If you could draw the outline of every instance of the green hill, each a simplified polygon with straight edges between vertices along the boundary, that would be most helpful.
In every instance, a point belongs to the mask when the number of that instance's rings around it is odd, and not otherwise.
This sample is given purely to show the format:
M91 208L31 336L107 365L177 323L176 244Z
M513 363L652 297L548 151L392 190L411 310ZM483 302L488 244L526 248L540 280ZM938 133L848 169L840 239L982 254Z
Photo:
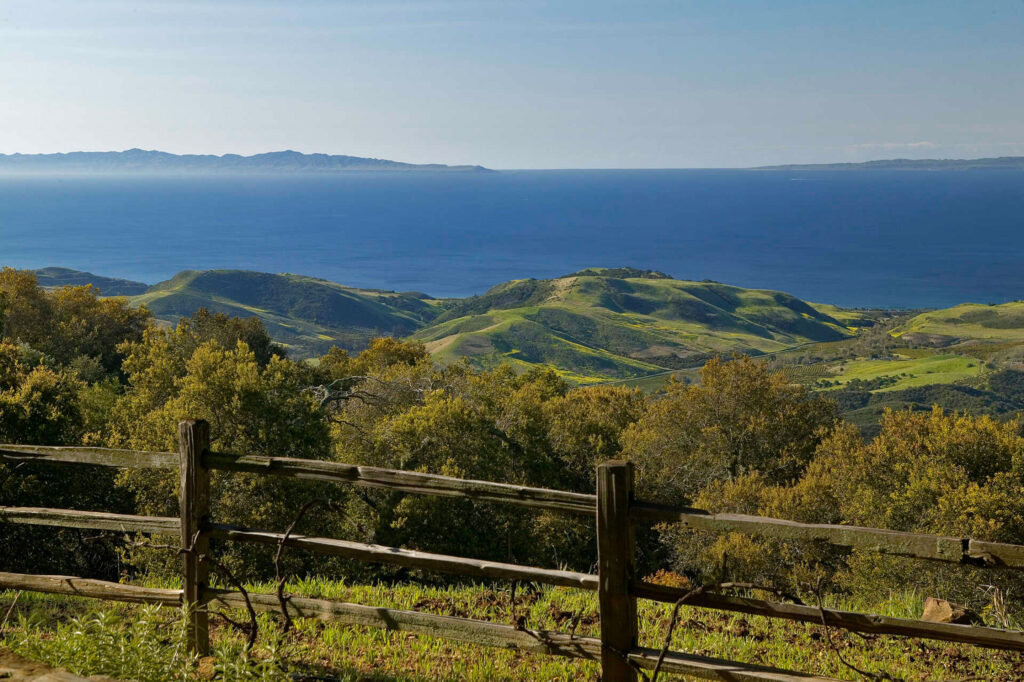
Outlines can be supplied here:
M235 316L260 318L275 341L288 347L294 358L313 357L335 345L351 349L363 348L374 336L389 335L421 339L439 360L453 362L463 356L476 366L491 367L506 361L521 368L541 365L554 367L572 381L588 382L649 377L674 370L698 367L710 356L737 352L758 355L805 344L847 339L864 320L859 313L811 303L777 291L746 289L718 283L676 280L661 272L628 268L592 268L562 277L544 280L515 280L497 285L482 295L464 299L436 300L424 294L353 288L313 277L232 270L185 271L132 297L134 305L146 304L160 321L170 324L202 307ZM109 281L87 273L63 271L46 274L52 284L93 282L101 287Z
M915 316L893 331L894 336L908 336L922 340L930 339L937 343L945 342L949 343L961 340L1011 341L1024 341L1024 301L1016 301L997 305L975 304L964 304L945 309L928 312Z
M718 283L675 280L661 272L621 269L590 269L552 280L516 280L497 285L483 295L454 302L428 326L412 336L425 342L436 358L453 361L463 355L479 366L493 366L505 361L522 366L551 365L575 381L589 382L642 376L701 364L711 355L734 352L756 354L772 352L804 343L838 340L854 333L835 318L790 295L774 291L747 289Z
M99 276L92 273L59 267L46 267L34 271L40 286L50 289L67 286L80 286L92 284L103 296L132 296L141 294L149 289L149 284L123 279Z
M419 293L401 293L379 290L358 289L315 278L290 274L274 274L232 270L183 271L170 280L155 285L142 295L133 297L133 303L147 305L159 320L172 323L202 307L235 316L260 318L275 341L286 346L296 358L321 354L334 345L346 348L361 348L373 337L385 335L406 336L433 319L441 309L441 302Z

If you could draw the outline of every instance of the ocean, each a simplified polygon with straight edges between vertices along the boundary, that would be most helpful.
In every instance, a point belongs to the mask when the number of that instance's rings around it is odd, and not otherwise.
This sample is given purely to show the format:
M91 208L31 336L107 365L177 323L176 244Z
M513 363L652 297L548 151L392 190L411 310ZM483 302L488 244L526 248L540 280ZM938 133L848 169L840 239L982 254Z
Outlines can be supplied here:
M661 270L679 279L710 279L742 286L782 290L808 300L854 307L942 307L964 302L1003 302L1024 297L1024 171L902 171L810 172L718 170L576 170L479 173L356 173L343 175L126 177L0 177L0 264L29 269L54 265L153 283L186 269L232 268L307 274L358 287L422 291L435 296L467 296L513 278L560 276L589 266L628 266Z

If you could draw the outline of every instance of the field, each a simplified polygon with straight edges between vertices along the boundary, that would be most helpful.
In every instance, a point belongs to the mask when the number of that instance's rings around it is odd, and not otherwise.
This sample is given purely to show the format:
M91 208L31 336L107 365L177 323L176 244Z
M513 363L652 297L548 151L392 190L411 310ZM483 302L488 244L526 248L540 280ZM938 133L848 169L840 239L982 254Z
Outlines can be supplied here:
M876 392L887 392L934 384L947 384L979 376L983 370L983 363L976 359L953 354L930 354L910 353L919 357L904 357L893 360L856 360L829 366L820 379L831 383L826 388L830 390L849 386L854 381L867 382L878 387L867 389Z
M242 633L214 617L214 660L219 679L287 679L279 664L300 679L371 680L380 682L473 681L597 680L598 668L594 663L477 647L419 636L300 620L291 634L281 636L273 619L260 618L260 635L251 657L244 654ZM997 682L1019 679L1024 670L1018 654L988 651L963 645L880 636L867 638L817 626L682 607L672 648L690 653L826 674L842 679L862 679L839 659L864 670L893 676L884 679L921 680L954 679L974 675ZM74 598L22 593L11 613L2 643L20 654L83 674L107 674L141 681L196 675L195 662L187 660L174 624L178 611L125 605L97 607L97 603ZM323 580L309 580L289 585L290 593L510 623L516 618L531 628L564 630L592 636L598 632L596 595L563 588L512 593L481 586L434 588L418 586L349 585ZM641 645L661 648L670 619L671 605L640 602ZM860 608L895 616L919 617L922 599L905 593L874 604L828 603L832 606ZM0 593L0 614L8 611L16 595ZM245 622L245 613L233 613L231 618ZM258 591L271 592L271 585L257 585ZM207 660L198 670L211 671Z

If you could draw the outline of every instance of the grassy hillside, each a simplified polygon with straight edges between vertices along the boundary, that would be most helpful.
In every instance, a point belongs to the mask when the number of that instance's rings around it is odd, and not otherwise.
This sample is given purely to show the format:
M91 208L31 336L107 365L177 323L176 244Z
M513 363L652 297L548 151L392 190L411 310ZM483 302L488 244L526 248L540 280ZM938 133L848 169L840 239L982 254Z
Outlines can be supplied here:
M923 313L912 318L894 331L894 336L942 337L937 339L951 341L968 339L979 340L1024 341L1024 301L1016 301L999 305L964 304L949 308Z
M747 353L756 355L848 339L876 323L875 311L851 311L824 304L809 304L781 292L740 288L710 281L678 281L661 272L626 268L593 268L550 280L515 280L497 285L483 295L459 300L435 300L424 294L358 289L311 277L232 270L185 271L140 293L141 284L133 283L133 304L149 306L159 320L171 324L201 308L241 317L258 317L272 336L298 358L320 355L333 345L357 350L375 336L391 335L422 340L438 360L452 362L464 356L477 366L492 367L507 361L517 367L550 366L576 382L641 379L660 386L666 373L698 367L715 354ZM66 269L39 272L49 286L88 282L111 289L116 281Z
M361 348L374 336L389 335L406 336L435 317L441 308L440 303L423 294L357 289L315 278L289 274L273 274L231 270L183 271L170 280L153 286L144 294L133 297L133 303L147 305L160 320L172 323L202 307L240 317L258 317L276 341L288 347L295 357L304 357L321 354L334 345L347 348Z
M776 291L746 289L718 283L675 280L662 273L621 268L612 270L590 269L559 278L546 280L516 280L498 285L483 295L455 302L429 326L414 333L441 361L465 356L478 366L493 366L505 361L522 366L552 365L574 380L586 382L643 376L701 364L711 355L735 352L757 354L773 352L800 344L841 339L854 334L844 323L792 296Z
M33 271L41 287L48 288L55 288L67 286L80 286L92 284L103 296L132 296L141 294L149 289L149 284L123 279L99 276L92 273L59 267L48 267Z

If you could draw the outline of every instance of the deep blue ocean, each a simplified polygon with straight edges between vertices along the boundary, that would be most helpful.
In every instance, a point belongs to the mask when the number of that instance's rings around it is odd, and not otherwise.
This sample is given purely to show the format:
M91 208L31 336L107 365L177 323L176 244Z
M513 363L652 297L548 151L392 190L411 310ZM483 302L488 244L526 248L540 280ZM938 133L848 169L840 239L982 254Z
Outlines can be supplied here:
M184 269L236 268L314 275L353 286L423 291L436 296L469 296L510 278L559 276L589 266L629 266L657 269L683 279L712 279L737 285L783 290L806 299L849 306L940 307L968 301L995 302L1024 298L1024 171L757 172L728 170L644 171L506 171L488 174L376 173L326 176L172 177L0 177L0 264L24 268L56 265L153 283Z

